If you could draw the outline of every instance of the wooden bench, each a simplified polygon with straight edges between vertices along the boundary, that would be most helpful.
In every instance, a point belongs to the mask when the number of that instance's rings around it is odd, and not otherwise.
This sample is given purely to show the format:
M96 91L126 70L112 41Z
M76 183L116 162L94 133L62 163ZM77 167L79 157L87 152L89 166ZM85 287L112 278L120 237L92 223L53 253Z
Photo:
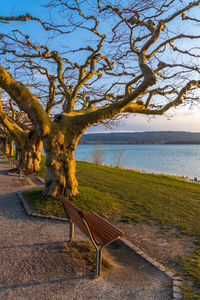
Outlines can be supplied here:
M2 157L4 160L9 162L10 165L11 157L11 156L7 154L3 154Z
M4 154L3 158L5 159L3 160L8 160L10 165L16 165L18 169L18 161L15 159L11 157L13 156L7 155Z
M19 165L17 160L11 158L7 158L9 159L9 164L11 165L15 165L19 172L19 177L20 179L25 178L25 185L27 185L27 177L32 175L36 175L36 172L29 169L22 169Z
M18 166L18 161L14 159L10 158L9 159L9 163L11 166L14 165L18 167L17 164Z
M25 180L25 185L27 185L27 177L32 176L30 175L35 175L36 173L36 172L29 169L23 169L21 168L17 165L16 165L19 171L19 175L21 180L24 176Z
M58 195L59 200L60 200L64 208L66 215L69 217L70 223L69 241L72 241L74 238L74 223L89 237L96 250L96 269L95 274L96 276L100 275L101 269L101 253L103 248L118 239L124 236L124 233L107 221L95 213L93 212L88 213L84 213L73 204L69 200L62 196Z
M5 159L5 155L2 151L2 153L0 153L0 158Z

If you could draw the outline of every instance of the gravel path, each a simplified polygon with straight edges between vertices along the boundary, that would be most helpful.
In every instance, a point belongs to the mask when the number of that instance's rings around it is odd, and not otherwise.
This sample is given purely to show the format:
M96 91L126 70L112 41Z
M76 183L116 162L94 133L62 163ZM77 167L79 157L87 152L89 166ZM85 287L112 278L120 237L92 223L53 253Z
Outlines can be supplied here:
M95 299L116 300L126 299L137 300L163 300L167 300L172 299L171 281L166 275L159 271L128 248L114 244L108 250L104 252L111 263L113 267L103 273L101 277L97 279L92 279L91 273L81 259L73 260L68 253L63 252L63 245L67 242L68 230L68 223L38 218L31 218L26 215L21 205L16 192L30 187L17 186L15 176L7 176L6 170L10 166L3 164L0 159L0 300L17 299L50 299L91 300ZM75 236L79 239L83 239L82 235L78 232Z

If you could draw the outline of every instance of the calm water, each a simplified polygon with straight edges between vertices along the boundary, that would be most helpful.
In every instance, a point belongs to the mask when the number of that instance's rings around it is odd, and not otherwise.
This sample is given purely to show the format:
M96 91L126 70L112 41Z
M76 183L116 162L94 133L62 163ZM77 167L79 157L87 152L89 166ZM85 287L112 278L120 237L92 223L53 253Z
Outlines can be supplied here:
M176 175L181 175L188 176L192 178L196 177L200 178L200 145L101 145L101 150L103 150L103 164L115 165L121 151L122 153L120 164L123 167L133 169L138 169L144 171L169 174ZM91 162L93 161L93 157L94 149L97 149L98 145L78 145L75 155L75 160L83 160Z

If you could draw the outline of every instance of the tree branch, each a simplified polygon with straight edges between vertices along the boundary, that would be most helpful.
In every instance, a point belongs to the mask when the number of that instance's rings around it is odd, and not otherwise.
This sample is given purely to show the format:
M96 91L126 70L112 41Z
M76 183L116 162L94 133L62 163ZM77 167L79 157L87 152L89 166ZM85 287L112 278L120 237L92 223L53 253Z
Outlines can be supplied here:
M14 121L10 122L5 114L4 115L2 104L0 100L0 121L3 126L6 127L9 132L13 137L15 139L16 139L19 144L25 145L27 142L28 135L17 125Z
M35 126L37 130L39 135L42 137L47 135L50 131L51 125L51 121L47 113L46 113L37 99L31 92L29 89L24 86L19 82L12 78L10 74L0 65L0 87L7 92L10 96L17 104L20 108L21 110L25 111L28 115L30 119Z

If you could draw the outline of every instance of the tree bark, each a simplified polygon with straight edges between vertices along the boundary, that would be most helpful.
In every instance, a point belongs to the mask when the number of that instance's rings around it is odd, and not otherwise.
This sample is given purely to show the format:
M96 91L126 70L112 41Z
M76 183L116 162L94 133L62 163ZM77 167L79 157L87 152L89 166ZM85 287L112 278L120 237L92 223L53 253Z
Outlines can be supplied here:
M18 165L21 169L25 169L27 157L27 153L20 147L18 147L18 154L19 156Z
M61 194L65 196L73 197L78 194L78 183L76 179L75 173L76 165L74 158L74 151L66 147L64 151L56 151L53 148L52 151L46 151L46 175L45 180L44 195L51 196L56 196L57 194Z
M40 170L41 152L42 152L43 144L41 140L37 137L30 140L29 139L25 147L21 147L21 145L17 144L17 150L19 158L19 164L20 168L24 169L28 169L32 171L37 172Z
M43 145L42 141L38 138L38 140L34 141L35 142L31 141L28 143L27 148L25 152L26 152L26 159L25 168L28 169L32 170L36 172L40 171L41 151L42 152Z
M18 153L19 149L17 148L17 144L15 144L16 148L15 146L15 160L19 160L19 151Z
M4 153L4 139L2 139L4 138L0 139L0 152L3 153Z
M9 155L10 152L10 148L9 141L6 137L4 144L4 153L5 155Z
M12 156L14 155L14 141L15 140L11 139L10 140L9 147L10 145L9 155Z

